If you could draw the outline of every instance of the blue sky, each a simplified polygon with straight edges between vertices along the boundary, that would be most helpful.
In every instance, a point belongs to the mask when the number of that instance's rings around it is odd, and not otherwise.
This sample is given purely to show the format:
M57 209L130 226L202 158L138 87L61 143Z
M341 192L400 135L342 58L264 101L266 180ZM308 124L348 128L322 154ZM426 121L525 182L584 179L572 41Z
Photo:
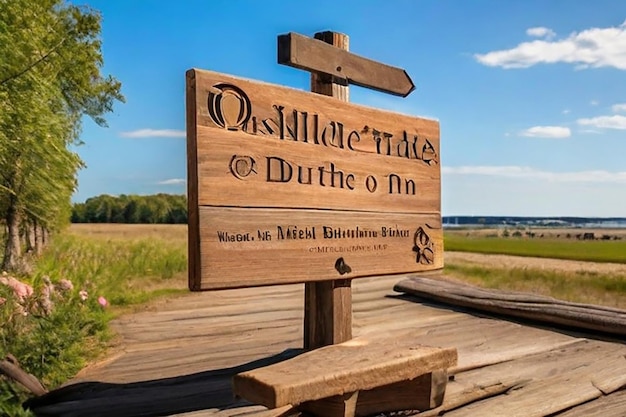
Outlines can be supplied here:
M351 86L351 102L441 121L442 215L626 216L626 1L507 0L317 1L206 0L202 1L93 0L86 3L103 14L104 72L121 80L127 103L115 105L115 112L108 115L109 128L103 129L86 120L82 136L85 145L76 148L88 167L79 173L79 185L74 202L101 194L184 193L186 175L184 94L186 69L195 67L307 90L309 86L309 73L276 64L276 36L291 31L309 36L326 29L349 34L351 52L406 69L418 88L405 99Z

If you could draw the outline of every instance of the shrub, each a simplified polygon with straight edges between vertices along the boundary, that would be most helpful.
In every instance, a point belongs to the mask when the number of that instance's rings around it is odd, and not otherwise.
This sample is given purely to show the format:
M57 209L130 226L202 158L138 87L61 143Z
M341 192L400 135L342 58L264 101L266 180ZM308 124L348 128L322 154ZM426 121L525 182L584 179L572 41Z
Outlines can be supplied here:
M106 336L107 312L99 305L94 297L81 298L79 293L83 290L74 287L69 280L63 279L53 282L45 275L34 288L29 284L5 273L0 279L0 320L3 324L0 330L0 356L4 358L10 353L18 359L21 367L39 379L46 386L55 386L65 381L69 375L75 374L84 364L84 359L95 353L96 348ZM3 378L0 383L0 415L25 415L20 404L27 398L27 393Z
M50 390L70 379L89 361L102 352L110 335L107 326L117 307L144 303L160 295L185 292L186 248L182 243L156 238L122 239L116 240L60 234L56 236L36 264L32 275L28 277L0 276L0 359L10 353L16 357L25 371L34 375ZM6 415L20 417L30 415L20 407L29 394L19 386L0 376L0 416Z

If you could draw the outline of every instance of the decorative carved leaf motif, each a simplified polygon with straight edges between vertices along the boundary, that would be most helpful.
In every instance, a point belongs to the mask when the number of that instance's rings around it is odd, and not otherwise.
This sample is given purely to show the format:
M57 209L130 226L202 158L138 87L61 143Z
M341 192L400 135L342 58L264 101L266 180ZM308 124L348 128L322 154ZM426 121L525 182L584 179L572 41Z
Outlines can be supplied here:
M434 264L434 246L429 236L423 228L419 227L416 231L414 235L414 245L412 250L416 253L416 263L423 264Z

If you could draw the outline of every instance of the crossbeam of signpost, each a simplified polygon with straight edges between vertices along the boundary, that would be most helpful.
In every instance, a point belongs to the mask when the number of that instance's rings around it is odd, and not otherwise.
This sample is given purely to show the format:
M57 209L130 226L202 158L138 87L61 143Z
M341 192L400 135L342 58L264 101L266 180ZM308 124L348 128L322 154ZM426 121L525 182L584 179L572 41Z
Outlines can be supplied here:
M415 85L405 70L368 59L349 52L318 39L314 39L295 33L290 33L278 36L278 63L308 71L324 73L333 77L333 82L347 85L352 84L399 96L405 97L415 89Z

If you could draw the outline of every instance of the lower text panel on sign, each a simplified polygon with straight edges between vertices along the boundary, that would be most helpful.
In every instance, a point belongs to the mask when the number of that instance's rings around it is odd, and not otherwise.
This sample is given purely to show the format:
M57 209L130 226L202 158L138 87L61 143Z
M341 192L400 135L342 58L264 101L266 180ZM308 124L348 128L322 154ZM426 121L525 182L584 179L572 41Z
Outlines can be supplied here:
M203 290L292 283L334 279L349 279L374 275L430 271L443 268L443 236L439 213L413 214L318 210L229 208L200 206L199 211L200 253L199 274L190 274L190 289Z

